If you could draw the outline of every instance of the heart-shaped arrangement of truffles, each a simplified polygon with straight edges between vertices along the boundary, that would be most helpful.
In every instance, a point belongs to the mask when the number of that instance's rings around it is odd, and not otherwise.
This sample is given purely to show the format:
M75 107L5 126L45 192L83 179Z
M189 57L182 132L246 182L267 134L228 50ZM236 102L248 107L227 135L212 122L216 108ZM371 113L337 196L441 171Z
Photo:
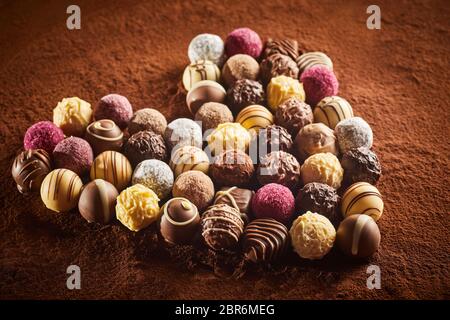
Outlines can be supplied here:
M377 223L383 212L383 200L375 185L381 176L380 162L372 149L373 133L368 123L355 115L349 101L338 95L339 84L334 72L332 60L323 52L303 52L294 39L267 39L264 45L257 33L247 28L239 28L230 33L224 42L218 35L200 34L191 41L188 50L189 63L179 78L185 89L186 106L192 117L167 120L161 112L148 108L135 111L126 97L116 94L105 95L94 107L78 97L65 98L53 109L53 122L43 121L33 124L24 135L24 149L15 159L12 166L12 175L20 193L39 193L43 203L49 210L65 213L77 207L81 217L92 223L107 224L119 222L135 233L153 224L158 227L161 246L190 245L199 250L214 250L216 255L236 253L245 264L281 263L286 252L294 252L304 259L322 259L336 245L344 255L363 258L372 256L379 249L380 233Z

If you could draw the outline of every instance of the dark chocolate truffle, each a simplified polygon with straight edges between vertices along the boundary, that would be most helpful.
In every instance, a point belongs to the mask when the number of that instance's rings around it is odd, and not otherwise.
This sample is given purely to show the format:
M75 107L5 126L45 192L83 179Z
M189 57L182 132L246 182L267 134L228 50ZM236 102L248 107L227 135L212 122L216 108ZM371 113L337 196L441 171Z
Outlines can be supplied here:
M299 192L296 199L296 206L300 214L303 214L309 211L320 214L328 218L334 226L338 225L341 219L337 209L338 207L339 197L336 190L327 184L313 182L305 185Z
M283 151L274 151L261 158L261 163L258 168L257 173L257 178L260 184L263 185L274 183L280 184L293 190L298 185L300 178L300 165L294 156Z
M107 224L112 220L115 215L115 207L116 199L119 194L116 188L110 183L101 179L95 179L84 186L79 199L78 208L81 216L89 222L96 222L102 224Z
M213 163L210 167L210 172L213 179L216 184L221 186L225 186L229 185L241 187L249 185L254 173L254 167L251 158L243 151L236 149L231 149L223 152L216 157Z
M290 134L295 138L299 131L306 125L313 123L314 119L313 113L311 107L307 104L296 97L291 97L279 105L276 111L275 116L275 123L287 129Z
M297 40L290 39L274 40L270 38L265 42L265 47L263 53L263 58L266 58L272 55L277 54L282 54L288 56L295 61L299 55L299 49Z
M234 122L234 119L232 113L229 108L225 105L221 103L213 102L208 102L203 104L200 108L195 115L195 121L199 122L201 123L202 131L204 132L211 129L215 129L219 124L230 122Z
M86 130L85 138L87 142L91 145L94 155L95 156L105 151L111 150L114 151L120 151L123 144L123 135L122 130L111 120L107 119L103 119L94 122L89 125Z
M245 228L243 236L243 252L246 260L256 263L267 263L275 261L280 258L285 253L288 246L289 233L286 227L281 223L271 218L261 218L253 221Z
M381 175L381 166L377 156L374 152L369 149L364 147L361 147L356 149L352 149L344 153L341 162L341 164L344 170L344 182L347 186L357 182L367 182L375 186Z
M231 206L242 212L240 213L249 214L251 209L251 201L255 191L252 190L240 188L234 186L232 187L225 187L216 193L214 201L214 204L226 204Z
M227 92L227 104L234 113L237 114L245 107L251 105L264 105L265 95L263 87L259 82L252 80L246 79L242 79L235 82L234 85L229 88Z
M203 214L201 222L203 239L208 246L214 250L220 251L221 250L232 249L237 246L238 243L244 229L244 223L240 216L239 210L225 204L218 204L210 207Z
M11 171L13 178L17 185L18 192L25 193L39 191L42 183L45 177L52 169L52 165L50 156L44 149L38 149L34 150L30 150L22 151L14 160Z
M125 144L123 150L125 155L129 160L134 167L138 165L141 162L148 159L155 159L163 161L167 160L168 153L166 145L164 140L162 136L153 132L149 130L145 130L136 133L131 136Z
M288 152L291 150L293 142L290 134L283 127L276 125L272 125L265 128L259 130L258 135L253 135L249 150L252 156L257 154L259 156L252 160L259 163L261 158L266 155L274 151L281 151Z
M299 70L295 61L291 58L289 56L277 53L266 58L261 62L260 71L261 78L262 82L266 85L270 82L271 79L278 76L283 75L296 79L298 78Z

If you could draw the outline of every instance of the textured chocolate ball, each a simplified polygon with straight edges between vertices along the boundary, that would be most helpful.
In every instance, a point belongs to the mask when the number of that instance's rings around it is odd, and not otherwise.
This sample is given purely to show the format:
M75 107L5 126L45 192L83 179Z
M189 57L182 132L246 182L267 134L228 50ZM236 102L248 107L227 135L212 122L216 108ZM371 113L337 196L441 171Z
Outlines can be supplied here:
M166 163L156 159L149 159L143 161L137 165L133 173L132 178L132 185L141 184L145 186L155 192L159 199L165 199L169 196L173 186L174 182L174 177L173 173L171 169Z
M291 58L289 56L278 53L275 53L266 58L261 62L260 69L260 76L262 81L266 86L272 78L282 75L284 75L295 79L298 78L299 70L295 61Z
M85 139L91 146L93 150L95 156L105 151L111 150L114 151L120 151L122 147L123 143L123 133L121 129L111 120L107 119L103 119L94 122L89 125L86 130Z
M227 94L227 103L235 114L239 113L242 109L248 106L253 105L260 105L264 103L265 97L264 89L260 83L256 81L247 79L242 79L237 81L228 89Z
M336 137L333 130L321 123L315 123L307 125L301 129L295 139L294 144L294 151L296 155L300 162L304 162L309 156L319 153L323 153L328 152L338 156L339 152L339 149Z
M112 120L122 129L126 128L133 114L132 106L126 97L118 94L110 94L101 98L98 104L94 110L94 120L108 119Z
M176 147L180 147L188 145L191 146L202 147L202 132L200 127L197 123L190 119L186 118L178 118L169 123L165 131L164 136L168 149L172 150Z
M229 108L225 104L214 102L209 102L202 105L195 115L195 121L200 122L202 127L203 132L211 129L215 129L219 124L230 122L234 122L233 114Z
M343 176L343 170L341 165L337 157L331 153L317 153L307 158L301 167L301 175L303 184L307 184L313 182L325 183L336 189L340 188L342 182Z
M217 204L219 205L214 205L209 208L203 213L201 221L202 231L202 235L205 242L211 249L218 251L232 249L237 246L244 229L244 223L240 215L239 211L232 207L225 204Z
M282 127L276 125L272 125L260 130L257 135L253 135L251 143L250 142L249 152L253 159L256 164L256 162L261 163L260 159L266 155L272 152L276 151L280 151L289 152L292 147L292 139L290 134Z
M299 50L298 41L291 39L273 39L269 38L266 42L262 57L265 58L275 54L280 54L288 56L295 61L299 55Z
M108 224L115 216L115 207L116 199L119 194L116 188L110 183L101 179L96 179L84 186L79 199L78 206L79 211L82 217L89 222L94 222L102 224Z
M86 140L76 137L71 136L65 139L58 143L53 151L53 157L56 168L63 168L68 169L74 172L79 175L82 175L88 172L93 162L94 157L92 148Z
M244 54L236 54L227 60L222 70L222 78L224 82L227 87L231 87L235 82L242 79L257 80L259 75L260 68L258 63L255 59L248 55Z
M261 163L258 168L257 175L258 182L262 185L273 183L276 183L287 187L293 190L298 185L300 178L300 165L294 156L283 151L274 151L261 158Z
M254 173L254 166L250 157L244 152L240 150L232 149L223 152L216 157L210 168L210 171L212 178L217 185L222 186L236 186L241 187L249 185Z
M39 191L43 180L52 169L52 164L50 156L45 150L41 149L29 150L23 151L15 158L11 170L12 176L17 185L18 192L25 194L29 192L34 192Z
M379 179L381 175L381 166L377 156L374 152L367 148L361 147L356 149L352 149L344 153L341 160L341 164L344 170L344 182L347 186L357 182L367 182L371 184L375 185Z
M134 167L135 167L141 162L148 159L155 159L163 161L166 161L168 157L168 151L164 140L162 136L153 132L154 131L147 130L145 131L140 131L132 135L124 145L123 147L123 151L125 155Z
M226 92L224 88L218 83L214 81L208 80L203 80L194 84L191 88L187 94L186 99L186 103L189 110L194 116L202 105L206 103L211 102L223 103L226 98Z
M359 117L355 117L351 118L345 119L336 124L335 131L341 153L344 153L352 149L355 149L361 147L371 148L373 143L373 134L372 130L370 126L366 121Z
M301 100L297 97L291 97L279 105L276 111L275 116L275 123L287 129L290 134L295 138L300 130L305 126L309 124L313 123L314 119L313 112L310 106Z
M215 192L214 185L212 181L207 175L202 172L198 171L188 171L179 175L176 179L174 183L172 193L174 197L182 197L187 199L191 201L198 209L201 212L210 205L214 197Z
M132 135L140 131L149 130L153 131L157 134L163 135L165 130L167 126L167 121L165 117L162 113L155 109L149 108L145 108L139 110L135 112L130 121L128 125L128 131L130 135Z

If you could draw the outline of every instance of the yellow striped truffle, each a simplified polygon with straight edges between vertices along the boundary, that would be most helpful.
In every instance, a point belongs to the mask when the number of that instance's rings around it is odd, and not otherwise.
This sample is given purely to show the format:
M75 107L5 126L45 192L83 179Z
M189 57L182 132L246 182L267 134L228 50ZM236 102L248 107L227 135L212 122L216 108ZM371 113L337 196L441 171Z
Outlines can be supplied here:
M194 170L204 172L202 173L208 174L210 162L208 157L206 153L198 147L192 146L182 146L184 147L177 148L172 154L170 162L170 166L176 177L182 173L188 171Z
M111 183L116 187L119 192L128 186L131 180L132 174L132 168L130 163L126 157L122 154L118 152L114 151L105 151L97 156L94 161L91 167L90 172L90 176L91 180L100 179L106 180Z
M384 207L384 205L381 194L376 187L366 182L358 182L351 185L345 192L342 198L341 208L342 214L344 218L356 214L363 214L367 215L371 217L376 221L378 221L382 215Z
M274 120L272 113L268 109L263 106L259 105L250 105L242 110L238 115L236 119L236 122L240 123L243 127L250 131L251 130L255 130L257 133L261 128L265 128L273 124Z

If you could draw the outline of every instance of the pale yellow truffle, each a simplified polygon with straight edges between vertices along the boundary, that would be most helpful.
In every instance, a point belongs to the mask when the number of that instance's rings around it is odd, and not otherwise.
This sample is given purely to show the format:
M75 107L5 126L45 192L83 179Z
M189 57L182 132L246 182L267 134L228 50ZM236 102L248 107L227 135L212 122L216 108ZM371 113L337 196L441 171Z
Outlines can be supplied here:
M218 126L207 138L209 148L212 155L216 155L221 153L223 151L233 149L238 149L244 152L246 152L251 139L251 135L241 124L237 123L223 123Z
M307 259L314 260L323 258L333 247L336 236L336 231L333 225L325 216L308 211L308 212L300 216L294 221L290 230L291 241L295 252L301 257Z
M271 79L271 80L267 87L267 98L269 107L270 107L274 113L280 104L286 100L291 97L298 97L301 101L305 101L305 93L302 84L296 79L282 75Z
M302 180L305 185L311 182L317 182L327 184L333 188L338 189L341 185L342 180L344 171L338 159L334 154L328 152L326 153L318 153L311 156L307 158L301 168L301 174Z
M53 121L57 126L61 128L66 136L83 136L87 127L91 121L92 116L92 112L91 105L87 102L77 97L73 97L69 98L65 98L57 104L53 111Z
M136 184L122 191L117 198L116 211L117 219L125 226L132 231L138 231L145 228L158 219L160 210L158 202L159 200L155 192L141 184Z

